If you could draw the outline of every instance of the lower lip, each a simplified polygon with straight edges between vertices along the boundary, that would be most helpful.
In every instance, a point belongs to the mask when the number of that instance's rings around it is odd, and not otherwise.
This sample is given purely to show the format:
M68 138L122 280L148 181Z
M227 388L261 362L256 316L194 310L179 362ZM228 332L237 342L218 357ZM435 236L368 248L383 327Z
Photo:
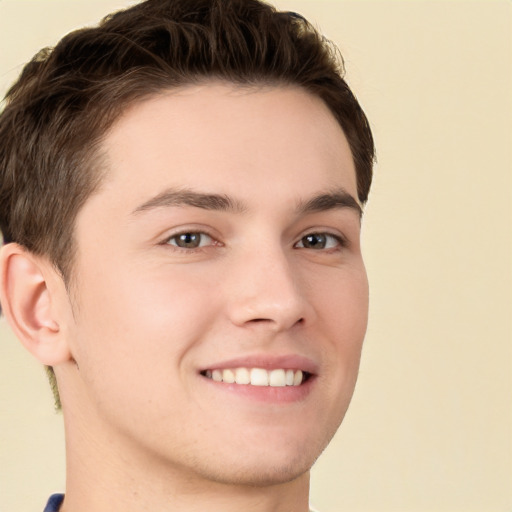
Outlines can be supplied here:
M220 392L230 393L239 397L260 402L273 403L279 404L299 402L305 400L312 390L316 377L311 375L305 382L298 386L286 386L280 387L233 384L215 381L209 378L201 376L205 383L213 387Z

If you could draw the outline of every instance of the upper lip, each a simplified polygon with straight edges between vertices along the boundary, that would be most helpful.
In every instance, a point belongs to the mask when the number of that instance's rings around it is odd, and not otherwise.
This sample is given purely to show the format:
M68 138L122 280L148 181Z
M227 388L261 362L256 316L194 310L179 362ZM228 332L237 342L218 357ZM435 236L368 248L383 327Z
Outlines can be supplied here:
M318 374L318 365L311 359L307 357L295 354L276 355L260 354L243 356L216 362L210 365L200 369L200 371L220 369L253 368L260 368L269 370L278 369L286 369L301 370L311 374Z

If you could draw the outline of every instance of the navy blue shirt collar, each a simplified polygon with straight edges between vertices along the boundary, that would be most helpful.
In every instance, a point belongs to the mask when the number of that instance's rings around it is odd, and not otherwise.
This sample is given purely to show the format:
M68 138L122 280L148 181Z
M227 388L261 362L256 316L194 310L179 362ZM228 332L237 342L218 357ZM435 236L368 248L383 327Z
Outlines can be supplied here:
M64 494L54 494L52 495L51 495L43 512L58 512L62 503L64 499Z

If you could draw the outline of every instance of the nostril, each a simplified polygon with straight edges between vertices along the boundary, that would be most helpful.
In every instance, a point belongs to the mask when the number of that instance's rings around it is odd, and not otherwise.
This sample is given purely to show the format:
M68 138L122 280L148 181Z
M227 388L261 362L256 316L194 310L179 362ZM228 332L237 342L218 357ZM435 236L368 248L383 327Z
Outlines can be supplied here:
M276 321L272 319L266 318L256 318L249 320L249 323L254 324L264 324L269 323L267 324L272 324L276 323ZM300 325L304 323L304 318L300 317L302 318L297 319L297 321L292 325Z

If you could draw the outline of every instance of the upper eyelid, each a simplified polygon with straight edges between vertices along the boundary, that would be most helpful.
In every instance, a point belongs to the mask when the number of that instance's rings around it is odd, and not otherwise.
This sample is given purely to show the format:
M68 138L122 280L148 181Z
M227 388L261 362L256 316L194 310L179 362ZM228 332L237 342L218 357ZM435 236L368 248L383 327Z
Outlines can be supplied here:
M208 237L210 241L209 243L202 247L197 247L197 249L212 245L220 245L220 243L215 237L208 233L204 231L198 231L187 230L179 232L170 235L164 238L162 242L163 245L175 245L170 243L171 240L176 239L182 235L189 234L197 234ZM176 246L177 249L185 249L180 247Z
M158 238L163 242L164 242L184 234L191 233L203 234L208 236L214 240L218 241L220 235L213 233L215 231L203 226L193 226L187 226L168 229L163 232Z
M304 237L317 234L322 235L330 236L339 240L345 243L348 243L348 238L345 234L338 230L333 230L326 228L314 228L305 230L298 238L297 242L301 240Z
M204 235L209 238L213 240L216 240L213 236L208 233L204 231L185 230L185 231L178 232L170 235L166 237L166 240L170 240L176 238L177 238L183 235L192 234Z
M182 229L168 234L167 234L163 237L168 239L172 238L185 234L199 234L206 235L212 238L214 238L214 237L211 233L204 229Z
M211 248L215 248L223 246L223 244L210 234L203 230L182 230L169 235L159 242L158 245L177 254L190 255L194 253L201 253L207 251ZM181 235L188 234L193 233L203 235L210 239L202 246L202 242L196 247L181 247L176 240L175 243L171 243L172 239L177 239Z

